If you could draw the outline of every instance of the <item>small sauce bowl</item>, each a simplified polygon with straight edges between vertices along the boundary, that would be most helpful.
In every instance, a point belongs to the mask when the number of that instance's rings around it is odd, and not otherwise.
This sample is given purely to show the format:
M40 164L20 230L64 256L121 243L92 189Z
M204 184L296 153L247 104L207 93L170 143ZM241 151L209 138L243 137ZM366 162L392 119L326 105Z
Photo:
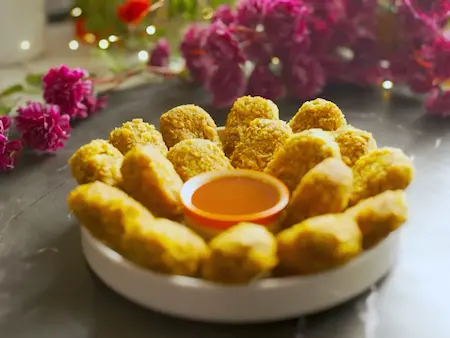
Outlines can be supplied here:
M289 192L286 186L279 180L265 173L249 170L231 170L223 171L208 172L197 176L186 182L181 189L181 198L184 208L185 224L190 227L206 239L211 239L221 232L241 222L250 222L266 226L270 232L277 232L282 212L289 202Z

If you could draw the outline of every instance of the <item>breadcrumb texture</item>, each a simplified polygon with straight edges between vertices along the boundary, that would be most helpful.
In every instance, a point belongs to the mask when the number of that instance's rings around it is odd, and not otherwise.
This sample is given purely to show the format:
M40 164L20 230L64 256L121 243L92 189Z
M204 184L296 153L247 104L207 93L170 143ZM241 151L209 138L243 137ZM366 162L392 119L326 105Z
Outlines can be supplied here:
M314 100L305 102L294 116L288 124L292 128L293 132L299 132L310 129L318 128L327 131L333 131L338 129L347 124L346 120L344 115L337 105L332 102L319 98Z
M279 179L284 182L291 192L293 192L305 174L318 164L327 158L332 157L340 158L340 153L338 145L330 134L320 129L311 129L309 130L295 134L287 140L284 144L275 154L273 158L266 167L265 172Z
M123 252L124 256L137 264L154 271L165 274L189 276L197 276L202 262L207 258L209 250L203 239L185 226L167 219L157 219L152 222L145 225L128 237L126 250Z
M152 223L154 219L153 215L143 206L119 189L98 181L97 182L81 185L77 187L68 195L67 202L70 209L79 221L93 236L119 252L123 251L125 241L127 236L137 231L142 227Z
M136 146L140 146L151 145L160 150L163 155L166 155L168 150L160 132L156 129L154 125L146 123L141 119L133 119L132 121L126 122L120 127L113 130L110 134L109 141L115 147L124 155Z
M79 148L71 157L68 162L73 176L79 184L83 184L98 181L100 181L113 186L117 184L121 181L121 174L120 169L123 159L123 155L113 146L105 140L97 139Z
M392 148L380 148L372 151L360 158L355 164L353 168L354 179L353 192L349 205L355 205L360 201L379 194L388 190L403 190L407 188L413 179L414 174L414 170L412 162L400 149Z
M292 134L290 127L284 121L267 119L255 119L250 124L243 134L231 157L231 163L236 168L263 171L272 159L274 154Z
M357 160L368 152L377 148L377 144L374 138L371 133L355 128L351 126L341 128L333 133L336 141L339 145L342 159L347 166L353 167Z
M353 218L343 214L329 214L310 218L292 227L281 232L277 235L278 255L280 262L280 270L287 274L299 275L316 273L337 267L346 263L360 254L362 250L362 235L356 222Z
M203 139L190 139L179 142L169 150L167 157L173 165L176 171L184 182L193 177L205 172L225 170L229 170L233 169L228 158L225 155L221 147L217 143Z
M328 158L309 171L302 179L300 183L293 193L290 202L286 211L286 217L283 223L285 228L289 227L311 217L327 214L338 213L342 212L347 206L352 192L353 175L351 169L338 158Z
M223 284L246 284L269 273L277 264L276 243L274 236L263 226L250 223L241 223L225 231L213 239L209 244L211 252L209 257L205 262L202 271L202 276L207 280Z
M137 147L128 152L123 162L121 170L123 178L121 188L131 196L148 208L155 216L178 220L181 215L183 210L179 194L182 186L183 182L175 170L172 164L158 149L151 146L146 146L142 147Z
M160 130L163 136L166 145L170 148L181 141L189 139L206 139L221 144L216 130L217 126L212 118L205 110L198 106L190 104L191 105L182 105L174 108L163 114L160 118Z
M404 190L397 190L395 191L386 191L374 197L369 198L359 203L345 212L354 217L363 235L363 245L364 249L370 249L386 238L391 233L398 229L407 220L408 212Z
M224 149L227 156L230 157L234 151L235 148L239 142L242 135L253 120L258 118L279 120L279 110L275 103L270 100L260 97L245 96L237 99L234 103L227 117L225 128Z

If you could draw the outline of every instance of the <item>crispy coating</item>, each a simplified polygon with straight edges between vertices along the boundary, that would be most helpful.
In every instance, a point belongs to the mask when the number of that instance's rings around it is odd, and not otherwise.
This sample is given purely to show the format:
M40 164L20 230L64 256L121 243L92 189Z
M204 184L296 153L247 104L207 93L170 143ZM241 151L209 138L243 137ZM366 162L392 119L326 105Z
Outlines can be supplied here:
M142 145L151 145L159 149L163 155L166 155L168 150L165 144L161 134L154 126L145 122L141 119L133 119L133 120L125 123L119 128L115 128L110 134L109 139L110 143L120 151L124 155L134 147Z
M122 189L150 210L156 216L177 220L182 213L182 206L179 193L183 184L182 180L176 172L171 162L165 157L161 153L158 149L152 146L145 146L143 147L137 147L128 152L124 159L121 169L123 180L121 186Z
M284 182L291 192L295 189L303 177L308 171L327 158L332 157L340 158L339 146L330 135L329 133L319 129L312 129L299 133L295 134L287 140L281 148L275 153L273 158L266 167L265 172L279 179Z
M353 218L344 214L329 214L310 218L290 228L283 231L277 235L278 255L280 262L280 270L288 274L309 274L316 273L343 265L361 253L362 249L362 236L357 224Z
M277 265L276 244L275 237L263 226L250 223L240 223L217 236L208 244L211 250L209 258L205 261L202 271L203 278L215 282L225 284L245 284L270 272Z
M226 155L230 157L234 151L235 147L239 143L241 136L252 121L257 118L272 119L279 119L279 110L275 103L270 100L265 99L261 97L243 96L245 97L238 98L234 103L228 115L225 127L225 131L224 148Z
M402 190L406 189L412 180L414 175L414 169L411 160L404 154L402 150L394 148L380 148L371 151L359 159L355 164L353 168L354 180L352 198L351 196L350 205L354 205L362 200L379 194L388 190Z
M293 132L298 132L310 129L317 128L327 131L334 131L347 124L344 115L337 105L332 102L319 98L314 100L305 102L294 116L288 124L292 128Z
M213 171L228 170L233 169L228 158L227 158L219 145L215 142L202 139L190 139L179 142L169 150L167 157L172 163L176 171L184 182L193 177L205 172Z
M327 214L338 213L342 212L347 206L352 192L353 175L351 169L338 158L328 158L309 171L302 179L300 183L294 191L286 212L286 217L283 223L285 228L289 227L311 217Z
M68 196L67 202L70 209L80 222L92 235L112 248L120 252L123 251L125 241L127 236L140 228L153 222L154 217L146 208L119 189L98 181L97 182L81 185L75 188Z
M217 126L211 116L203 109L195 105L190 104L176 107L163 114L160 118L160 129L163 136L164 140L169 148L173 147L176 143L189 139L206 139L221 144L216 130Z
M126 249L123 254L126 257L137 264L154 271L167 274L190 276L196 276L199 271L199 267L208 255L208 247L202 238L186 227L178 223L165 219L157 219L152 222L145 225L128 237Z
M100 181L113 186L117 184L121 181L121 176L120 169L123 160L123 156L116 148L106 141L104 140L97 139L79 148L71 157L68 162L71 170L72 176L76 179L79 184L83 184L96 181Z
M356 162L360 157L377 148L376 142L371 133L355 128L351 126L347 126L339 129L333 133L336 141L339 145L342 159L349 167L353 167Z
M378 195L367 199L359 203L355 206L347 210L346 213L354 217L363 235L363 245L364 249L368 249L374 246L380 242L392 232L399 228L407 219L408 210L405 198L405 194L403 190L397 190L393 191L389 190Z
M280 120L262 119L255 119L250 124L243 134L231 157L231 163L236 168L263 171L267 165L272 159L274 154L292 134L290 127L285 122Z

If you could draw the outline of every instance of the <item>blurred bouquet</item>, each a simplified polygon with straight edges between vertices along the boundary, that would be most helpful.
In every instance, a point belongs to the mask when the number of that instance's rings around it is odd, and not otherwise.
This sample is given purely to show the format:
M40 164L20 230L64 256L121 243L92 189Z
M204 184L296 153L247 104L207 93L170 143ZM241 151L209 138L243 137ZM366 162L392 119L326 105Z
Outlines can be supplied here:
M317 96L327 84L346 82L361 85L383 85L388 89L394 84L404 84L417 93L428 93L426 107L431 114L450 115L450 35L446 29L450 16L450 0L239 0L234 10L226 5L219 6L208 25L195 24L188 28L180 47L188 71L192 80L204 86L213 95L213 104L217 106L228 106L238 97L244 94L259 95L276 100L287 93L303 100ZM151 54L150 66L164 66L169 56L167 45L158 43Z

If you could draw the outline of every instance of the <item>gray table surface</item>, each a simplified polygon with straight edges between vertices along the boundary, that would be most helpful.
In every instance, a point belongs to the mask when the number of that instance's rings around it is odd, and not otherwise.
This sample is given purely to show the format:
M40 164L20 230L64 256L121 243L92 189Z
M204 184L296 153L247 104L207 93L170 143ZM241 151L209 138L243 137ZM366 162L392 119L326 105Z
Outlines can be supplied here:
M81 253L79 230L75 220L69 217L65 200L68 193L75 185L67 166L67 159L78 147L94 138L106 138L112 128L134 117L142 117L149 122L157 124L160 114L178 104L189 103L206 104L206 97L197 90L165 84L148 86L114 94L110 98L109 108L97 116L76 125L67 147L56 155L44 155L26 154L15 171L0 177L0 338L191 338L375 338L450 338L450 221L446 220L450 207L450 121L425 117L418 101L400 99L389 102L382 101L377 93L369 93L347 88L332 91L326 96L340 105L352 125L373 132L379 144L399 147L414 158L417 174L415 181L409 189L410 219L402 231L402 242L397 266L383 283L356 299L335 309L316 315L284 322L261 325L235 326L195 323L167 317L141 308L123 299L105 287L88 269ZM299 103L287 100L279 103L282 117L286 119L296 111ZM210 110L219 125L224 123L226 111Z

